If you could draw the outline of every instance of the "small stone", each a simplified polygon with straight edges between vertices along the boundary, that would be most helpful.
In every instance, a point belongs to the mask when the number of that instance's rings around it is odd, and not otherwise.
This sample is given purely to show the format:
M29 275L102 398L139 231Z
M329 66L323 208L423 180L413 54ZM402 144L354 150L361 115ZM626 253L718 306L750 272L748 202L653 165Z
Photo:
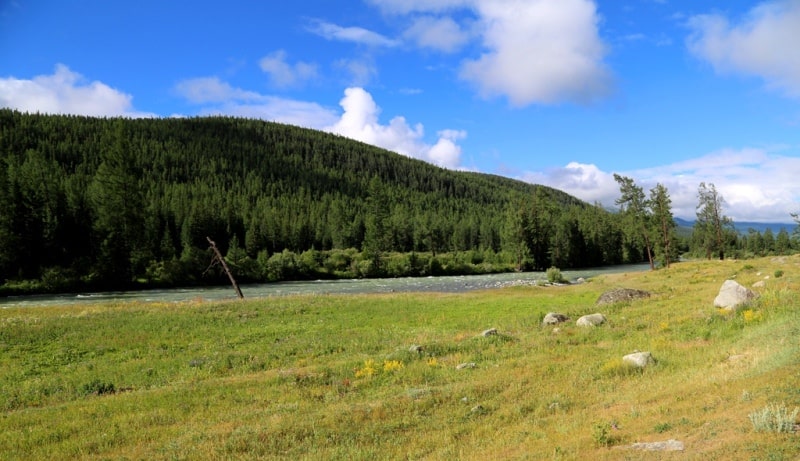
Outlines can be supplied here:
M481 333L482 336L485 337L496 335L498 335L498 330L495 328L491 328L486 330Z
M634 449L646 451L684 451L684 443L673 439L669 440L660 442L636 443L632 444L630 448Z
M414 344L409 347L409 352L416 353L421 353L423 350L423 346Z
M476 366L477 365L473 362L469 362L467 363L462 363L456 366L456 369L459 370L475 368Z

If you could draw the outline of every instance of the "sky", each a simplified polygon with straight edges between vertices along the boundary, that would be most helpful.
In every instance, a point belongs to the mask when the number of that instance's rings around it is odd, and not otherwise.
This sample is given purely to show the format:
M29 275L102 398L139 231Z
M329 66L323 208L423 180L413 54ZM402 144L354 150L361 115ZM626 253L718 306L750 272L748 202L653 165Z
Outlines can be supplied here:
M800 0L745 1L663 0L319 0L274 1L140 0L133 2L98 0L0 0L0 106L28 112L136 117L240 116L303 126L346 136L450 169L483 172L558 188L586 201L613 208L620 191L613 174L631 177L646 193L659 182L668 188L675 217L695 219L699 183L713 184L724 199L723 213L735 221L791 222L800 205Z

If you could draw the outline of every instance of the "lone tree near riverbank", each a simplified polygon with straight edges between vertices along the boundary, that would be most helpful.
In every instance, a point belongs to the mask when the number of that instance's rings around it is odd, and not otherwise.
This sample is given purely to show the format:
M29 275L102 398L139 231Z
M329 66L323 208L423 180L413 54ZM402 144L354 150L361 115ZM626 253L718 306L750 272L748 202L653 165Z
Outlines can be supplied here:
M725 240L728 229L731 228L733 223L731 219L723 214L724 199L717 191L714 184L712 182L707 186L704 182L700 182L698 193L697 218L694 228L694 238L700 241L706 253L706 258L711 259L713 253L718 252L720 260L724 260L725 254Z

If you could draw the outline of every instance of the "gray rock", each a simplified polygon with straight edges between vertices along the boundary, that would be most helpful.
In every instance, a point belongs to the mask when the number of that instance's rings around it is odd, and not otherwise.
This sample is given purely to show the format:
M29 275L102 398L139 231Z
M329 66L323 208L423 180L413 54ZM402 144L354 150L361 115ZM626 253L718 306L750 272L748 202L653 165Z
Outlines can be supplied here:
M649 442L635 443L630 446L630 448L639 450L648 451L684 451L684 443L673 439L668 440L660 442Z
M714 301L714 306L720 308L728 310L735 310L750 301L758 297L756 293L741 285L737 282L732 280L726 280L721 287L719 293Z
M542 322L543 325L554 325L568 321L570 318L564 314L551 312L547 313Z
M756 282L751 286L754 288L762 288L766 285L764 280L761 280Z
M622 359L624 363L631 365L637 368L644 368L649 365L655 363L655 361L650 352L636 352L629 354L625 355Z
M596 304L598 306L626 302L630 302L634 300L651 297L651 293L646 291L634 289L621 288L608 291L604 293L597 299Z
M498 335L498 330L495 328L491 328L486 330L481 333L482 336L485 337L496 335Z
M414 344L409 347L409 352L416 353L421 353L423 350L423 346Z
M477 365L473 362L469 362L467 363L462 363L456 366L456 369L459 370L475 368L476 366Z
M579 318L576 322L577 326L588 327L592 327L600 325L607 321L606 317L602 314L598 313L593 314L585 315Z

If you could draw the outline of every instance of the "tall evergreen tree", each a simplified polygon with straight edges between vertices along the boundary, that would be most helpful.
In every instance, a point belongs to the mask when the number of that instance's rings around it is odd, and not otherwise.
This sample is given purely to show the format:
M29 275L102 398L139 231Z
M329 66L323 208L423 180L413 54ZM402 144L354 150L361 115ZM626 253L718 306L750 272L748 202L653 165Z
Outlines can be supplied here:
M622 214L627 218L627 223L626 230L628 234L634 242L641 242L644 246L651 270L655 268L652 252L652 246L650 240L650 221L651 217L643 189L635 184L633 179L616 174L614 174L614 179L619 183L621 196L615 203L620 206Z
M707 258L711 259L712 253L717 252L720 260L724 260L725 256L725 250L726 232L732 225L732 220L723 213L724 198L717 191L715 186L712 182L708 185L701 181L698 190L698 196L699 202L697 206L695 229L699 236L704 248Z
M390 249L391 239L389 216L390 216L389 201L384 191L384 187L377 176L372 178L369 184L366 209L365 232L363 244L363 251L366 259L371 260L370 275L380 275L384 271L382 260L384 253Z
M652 212L653 220L657 227L656 230L655 248L656 256L665 267L668 269L673 258L676 224L671 209L671 201L666 187L659 183L651 190L650 195L649 205Z
M112 141L109 148L105 151L90 188L90 195L95 215L95 230L99 247L98 256L97 277L105 282L115 285L125 285L130 283L138 268L135 256L140 249L143 230L143 195L138 182L139 173L136 166L136 155L132 150L126 123L123 119L117 119L115 125Z

